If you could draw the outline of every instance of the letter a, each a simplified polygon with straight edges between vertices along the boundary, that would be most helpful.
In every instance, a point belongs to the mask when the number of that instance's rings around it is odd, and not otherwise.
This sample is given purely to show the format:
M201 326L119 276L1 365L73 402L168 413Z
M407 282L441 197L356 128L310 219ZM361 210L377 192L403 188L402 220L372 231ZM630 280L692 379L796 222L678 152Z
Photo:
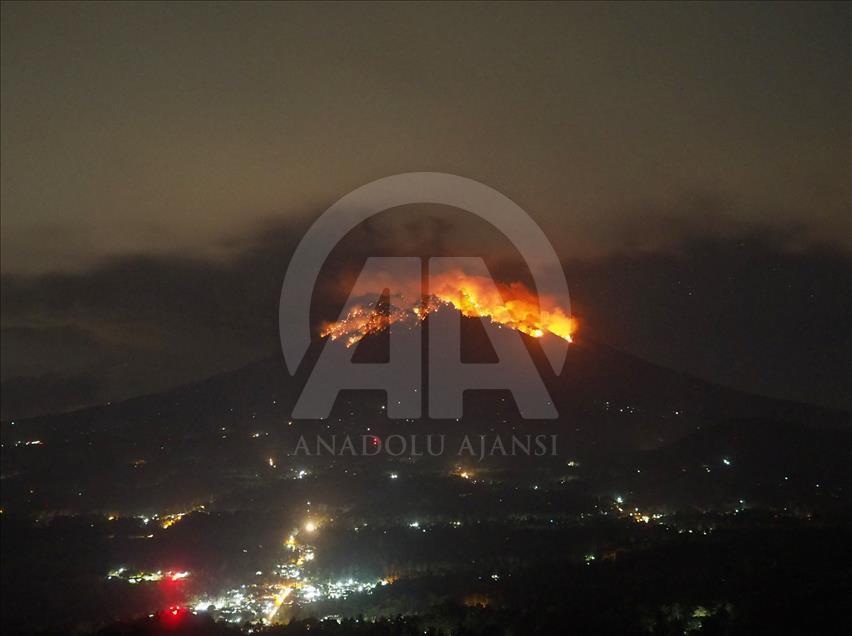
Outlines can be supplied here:
M470 389L507 389L511 392L524 419L555 419L558 415L545 386L518 331L510 328L501 328L486 317L481 320L500 362L489 364L461 363L461 319L455 312L439 310L430 314L429 335L429 416L435 418L449 419L463 417L463 391ZM483 259L475 257L436 257L430 259L430 289L439 283L436 278L443 273L461 270L465 275L475 277L481 287L478 291L489 298L501 298ZM463 306L468 299L460 299L458 306Z
M387 413L390 418L419 418L421 413L421 341L419 329L411 329L390 321L388 326L390 347L389 363L352 363L355 346L348 347L344 339L327 341L293 411L293 418L315 419L328 417L339 392L345 389L382 389L386 391L388 403ZM421 260L416 257L373 257L368 259L354 286L340 319L346 318L352 310L365 305L365 295L376 289L377 280L383 290L399 291L388 287L395 281L417 281L415 294L420 298ZM375 304L379 298L372 297L367 300Z

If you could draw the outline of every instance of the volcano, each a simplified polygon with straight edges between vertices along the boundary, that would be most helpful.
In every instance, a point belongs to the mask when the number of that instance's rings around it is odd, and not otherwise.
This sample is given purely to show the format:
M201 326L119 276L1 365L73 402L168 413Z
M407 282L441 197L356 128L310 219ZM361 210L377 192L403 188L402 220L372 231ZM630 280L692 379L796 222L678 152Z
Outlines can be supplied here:
M555 374L544 357L542 345L557 336L534 337L519 333L561 415L552 425L565 433L584 431L580 437L592 445L614 444L620 447L642 449L668 444L696 430L734 419L764 417L822 427L843 427L849 423L848 413L820 407L758 396L727 388L654 364L581 335L574 335L561 373ZM295 377L289 376L279 355L194 383L163 392L61 414L42 416L3 424L4 437L13 445L24 430L43 439L84 434L124 435L182 428L187 436L221 428L246 429L287 425L292 407L323 346L346 346L325 337L314 341ZM477 429L483 426L519 426L522 421L509 391L471 391L465 397L465 414L460 424ZM341 392L331 416L326 423L393 422L382 416L383 392ZM496 356L479 319L465 317L454 309L440 309L458 314L462 325L461 360L464 364L496 362ZM368 334L353 349L353 363L386 362L388 337L386 330ZM412 328L428 331L429 317ZM428 358L427 337L423 339L424 358Z
M27 492L37 483L43 508L72 505L69 482L88 492L103 491L105 503L155 486L159 497L164 489L183 496L233 487L233 480L255 479L259 465L273 464L269 459L286 456L300 435L317 433L375 435L440 433L477 435L543 433L559 436L560 462L570 457L626 457L663 451L688 439L704 439L698 448L713 446L706 438L750 428L757 419L766 451L781 446L787 450L807 447L812 429L850 431L848 413L742 393L663 368L579 335L569 346L563 372L555 375L545 359L539 338L521 335L560 414L555 421L522 420L509 391L470 391L465 396L464 416L458 421L435 420L399 421L386 418L384 392L342 391L329 418L321 421L295 421L289 417L295 400L323 346L346 346L342 341L315 340L296 376L291 378L278 355L237 370L165 392L68 413L3 423L4 498L37 504ZM462 323L462 362L493 362L494 354L480 320L458 315ZM387 331L368 334L354 349L353 362L381 361L387 350ZM799 433L773 436L766 431L792 427ZM413 328L429 330L429 317Z

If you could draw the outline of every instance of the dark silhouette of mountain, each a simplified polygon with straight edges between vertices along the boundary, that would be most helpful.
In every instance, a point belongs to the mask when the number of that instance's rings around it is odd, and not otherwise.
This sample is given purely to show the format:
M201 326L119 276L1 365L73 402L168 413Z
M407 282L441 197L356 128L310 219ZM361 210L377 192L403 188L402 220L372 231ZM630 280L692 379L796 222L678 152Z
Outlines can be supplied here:
M566 426L589 417L613 419L634 444L654 446L692 432L688 424L699 420L710 423L732 418L765 417L794 421L821 427L849 425L850 414L827 408L757 396L721 386L659 366L581 336L569 348L562 374L555 375L545 360L537 339L521 334L560 412L560 422ZM80 427L114 430L137 424L152 425L191 414L192 426L202 426L207 418L233 425L250 425L261 414L286 418L327 338L314 342L295 378L289 375L279 354L236 370L164 392L65 413L18 420L16 426L25 427L31 432ZM465 362L495 362L495 355L477 319L463 318L461 358ZM366 336L355 348L354 362L383 361L387 356L386 332ZM494 417L498 408L517 416L515 407L498 407L489 399L479 399L465 408L465 418ZM345 410L339 402L334 413ZM329 346L342 346L340 342L328 342ZM559 339L549 335L544 339Z
M27 483L56 484L80 483L80 489L96 487L112 493L103 500L112 502L121 492L151 490L147 497L203 497L228 482L255 478L268 457L284 457L302 434L373 435L443 433L451 435L558 433L560 461L570 457L609 458L595 461L603 468L596 476L602 482L636 462L636 452L651 464L671 467L687 456L691 466L704 462L695 454L735 431L775 449L774 453L807 451L810 441L822 440L827 434L810 431L840 430L839 436L848 441L850 414L746 394L671 371L580 336L569 348L562 374L551 372L537 339L522 336L558 409L560 418L552 421L523 421L509 393L473 391L465 397L465 416L459 421L421 420L401 423L385 417L383 392L342 392L327 421L292 421L290 414L301 387L326 341L315 341L295 378L288 375L280 355L170 391L62 414L2 424L4 478L28 474ZM485 361L495 356L479 320L463 318L462 361ZM356 362L386 356L387 333L367 336L354 351ZM43 506L70 505L65 487L63 497L50 498L51 487L42 488ZM846 448L839 443L820 446L830 452ZM797 431L793 436L779 434L787 429ZM327 346L343 346L338 340Z

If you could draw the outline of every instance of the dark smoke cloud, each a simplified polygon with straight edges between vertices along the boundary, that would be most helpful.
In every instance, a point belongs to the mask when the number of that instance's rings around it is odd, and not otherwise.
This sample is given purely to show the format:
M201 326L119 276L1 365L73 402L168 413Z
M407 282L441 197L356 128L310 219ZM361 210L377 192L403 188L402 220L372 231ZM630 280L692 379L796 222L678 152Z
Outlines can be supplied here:
M660 232L670 231L664 248L628 250L595 260L564 259L574 310L581 320L581 336L594 337L663 364L736 387L784 397L852 408L849 395L852 310L847 292L852 285L852 260L848 253L789 241L796 233L773 234L716 218L717 235L707 239L704 228L676 228L656 220ZM64 408L158 390L236 367L263 356L278 355L277 306L283 273L304 224L268 223L263 232L230 245L231 259L215 261L172 256L144 256L107 260L89 271L28 277L2 276L3 377L3 418ZM367 255L488 254L486 261L499 279L530 281L507 240L463 214L430 208L419 211L390 212L353 231L331 255L318 285L313 315L317 320L334 318Z

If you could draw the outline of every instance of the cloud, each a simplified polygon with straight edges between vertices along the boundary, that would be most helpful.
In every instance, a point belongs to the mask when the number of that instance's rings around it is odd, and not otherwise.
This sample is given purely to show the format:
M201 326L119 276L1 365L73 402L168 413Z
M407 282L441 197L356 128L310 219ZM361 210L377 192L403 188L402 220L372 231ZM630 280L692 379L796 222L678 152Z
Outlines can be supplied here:
M14 377L2 381L2 400L0 400L0 416L5 421L15 418L21 418L42 413L49 413L65 411L90 404L102 397L99 384L94 378L85 376L65 377L53 374L34 377Z
M591 259L564 259L574 310L581 320L581 332L665 364L741 388L827 404L850 406L842 380L848 379L849 330L852 314L844 283L852 284L852 261L846 252L789 240L797 232L772 232L723 219L712 220L714 206L704 201L708 217L700 224L669 224L667 214L644 217L647 236L666 235L666 241L637 242L620 252ZM277 306L283 274L304 224L269 221L260 233L236 238L227 246L228 258L202 259L174 255L126 257L106 260L89 271L32 276L2 275L3 377L6 416L155 391L227 370L278 351ZM351 232L330 256L316 289L313 315L316 321L336 319L352 282L368 255L484 255L494 274L504 282L531 282L507 239L461 213L431 207L381 216ZM57 394L56 400L44 397L49 390Z

